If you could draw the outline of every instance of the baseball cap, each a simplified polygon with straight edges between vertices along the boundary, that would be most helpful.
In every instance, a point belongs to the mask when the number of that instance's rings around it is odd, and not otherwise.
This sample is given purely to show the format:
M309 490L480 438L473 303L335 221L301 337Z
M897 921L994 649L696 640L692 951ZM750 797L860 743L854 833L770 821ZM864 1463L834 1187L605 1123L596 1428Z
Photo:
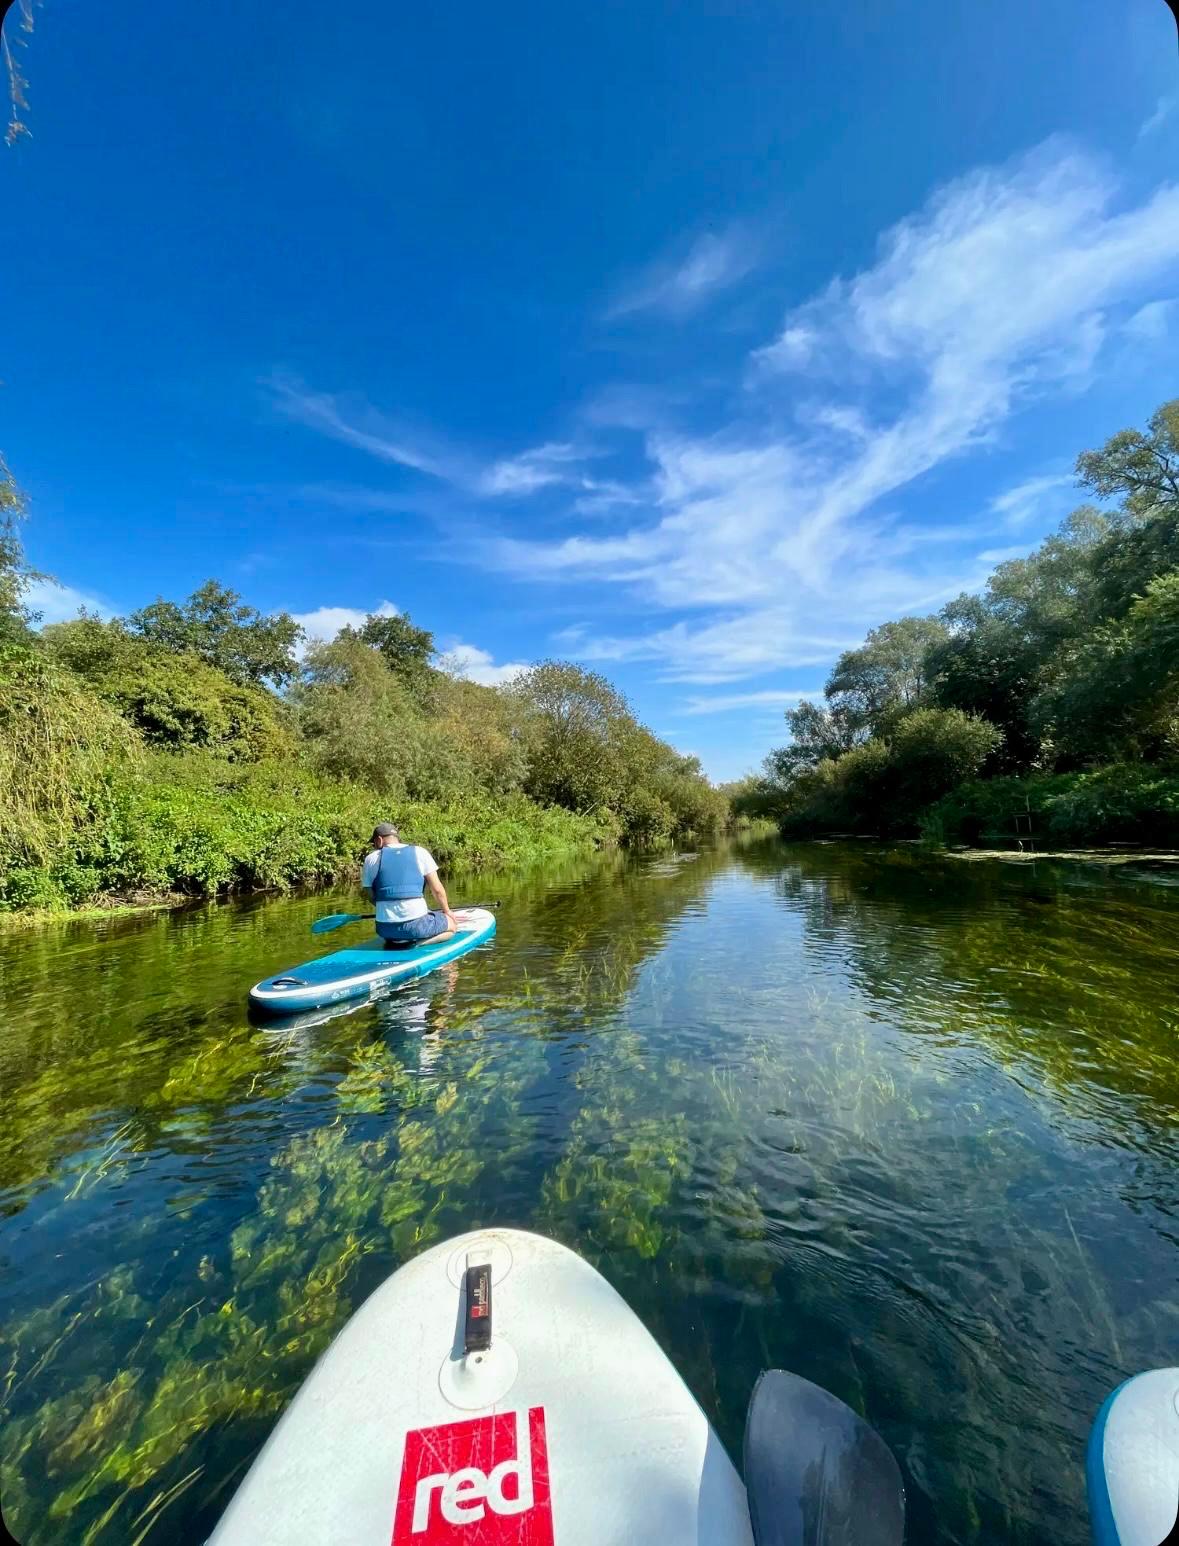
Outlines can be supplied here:
M399 833L396 826L388 822L381 822L375 827L372 835L374 839L378 837L398 837Z

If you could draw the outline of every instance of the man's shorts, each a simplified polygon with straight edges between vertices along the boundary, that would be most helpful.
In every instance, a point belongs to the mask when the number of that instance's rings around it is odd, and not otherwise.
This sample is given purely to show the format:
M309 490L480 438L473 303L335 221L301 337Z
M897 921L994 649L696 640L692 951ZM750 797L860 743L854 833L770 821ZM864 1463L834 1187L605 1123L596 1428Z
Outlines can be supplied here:
M412 919L395 922L376 921L376 933L390 945L411 945L421 943L449 930L450 924L444 912L435 910Z

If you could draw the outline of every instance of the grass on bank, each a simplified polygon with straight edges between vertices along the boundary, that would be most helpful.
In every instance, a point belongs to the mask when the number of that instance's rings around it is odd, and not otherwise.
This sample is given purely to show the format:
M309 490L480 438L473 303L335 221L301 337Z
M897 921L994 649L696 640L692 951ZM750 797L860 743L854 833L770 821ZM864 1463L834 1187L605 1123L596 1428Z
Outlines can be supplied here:
M0 914L53 913L94 907L104 898L133 899L135 906L161 899L210 897L328 882L355 871L373 824L389 813L390 801L368 787L330 780L298 764L231 764L205 754L146 753L106 773L88 795L88 810L64 816L64 831L47 830L57 823L43 823L38 848L0 874ZM467 867L524 864L594 847L614 837L607 821L557 808L542 808L520 794L471 794L447 804L397 802L396 813L405 836L428 847L443 866L459 860Z
M706 833L722 826L728 802L707 784L694 760L681 757L638 724L609 685L571 665L544 664L510 694L458 680L423 665L408 688L373 647L352 638L322 650L289 701L256 684L243 686L199 658L138 643L124 630L85 617L37 639L0 640L0 916L35 915L329 883L355 871L375 821L393 817L408 839L428 846L441 864L469 868L528 865L618 842L644 845Z

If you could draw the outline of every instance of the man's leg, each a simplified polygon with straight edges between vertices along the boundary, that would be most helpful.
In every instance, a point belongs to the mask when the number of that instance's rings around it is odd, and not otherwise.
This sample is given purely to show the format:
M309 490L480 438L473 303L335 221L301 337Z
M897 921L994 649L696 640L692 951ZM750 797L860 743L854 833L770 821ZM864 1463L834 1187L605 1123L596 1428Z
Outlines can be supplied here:
M412 947L415 941L405 937L402 926L394 923L384 923L377 921L376 926L376 932L383 940L385 950L404 950Z
M424 937L431 943L439 943L453 938L457 931L450 927L445 914L438 909L426 915L429 919L433 920L438 930Z

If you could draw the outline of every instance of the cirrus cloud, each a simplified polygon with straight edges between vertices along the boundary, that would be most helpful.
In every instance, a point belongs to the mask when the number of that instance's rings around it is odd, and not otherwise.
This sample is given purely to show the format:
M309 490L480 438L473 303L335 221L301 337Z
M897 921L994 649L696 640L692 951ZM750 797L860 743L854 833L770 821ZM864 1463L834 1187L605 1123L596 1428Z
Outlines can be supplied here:
M758 262L758 249L748 232L736 226L722 232L706 232L697 237L678 260L662 259L626 285L607 309L606 318L613 319L644 311L662 313L672 317L682 317L698 308L719 291L731 287L749 274Z
M661 423L644 437L649 473L642 515L604 534L575 531L552 541L507 537L487 545L483 557L523 577L610 583L630 588L650 606L713 617L597 644L600 658L660 659L684 679L721 680L798 659L798 639L863 630L866 620L933 607L957 590L981 581L993 545L975 542L964 520L948 532L917 532L888 507L927 473L992 444L1014 414L1042 398L1077 391L1090 380L1115 320L1135 314L1172 289L1179 270L1179 187L1170 184L1131 204L1104 163L1057 139L1006 166L978 169L946 185L881 238L875 263L851 278L840 278L788 313L776 338L751 356L746 411L704 433L676 434Z

